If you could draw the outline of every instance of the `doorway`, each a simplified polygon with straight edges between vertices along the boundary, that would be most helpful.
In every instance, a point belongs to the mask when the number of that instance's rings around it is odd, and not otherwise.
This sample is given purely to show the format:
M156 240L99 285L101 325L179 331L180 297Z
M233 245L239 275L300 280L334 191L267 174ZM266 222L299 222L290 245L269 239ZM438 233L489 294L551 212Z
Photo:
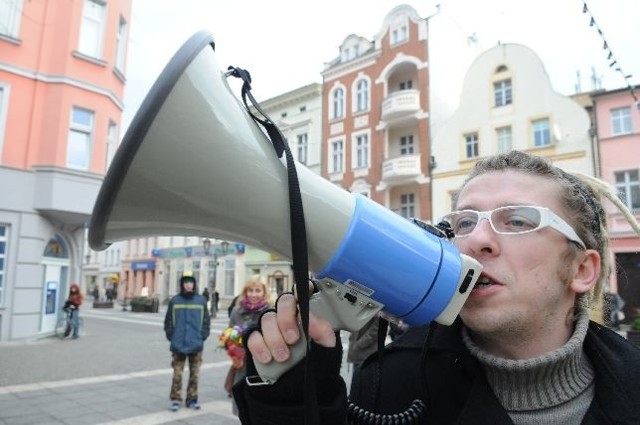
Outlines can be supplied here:
M67 246L61 236L57 235L50 239L44 252L42 264L43 268L43 295L41 313L42 318L40 332L43 333L53 332L58 318L59 313L63 305L69 290L69 273L70 261Z

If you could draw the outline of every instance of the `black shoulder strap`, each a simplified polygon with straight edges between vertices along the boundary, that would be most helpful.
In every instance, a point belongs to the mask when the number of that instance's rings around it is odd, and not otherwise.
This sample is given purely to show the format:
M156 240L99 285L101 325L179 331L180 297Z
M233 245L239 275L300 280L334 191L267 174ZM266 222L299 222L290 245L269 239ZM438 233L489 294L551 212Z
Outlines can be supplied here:
M249 72L240 68L229 66L230 75L242 79L243 83L241 91L242 95L242 100L248 112L255 121L263 126L272 143L279 159L285 154L288 173L289 205L290 215L291 241L293 268L295 284L302 324L303 331L307 341L307 353L305 371L305 424L312 425L319 425L319 418L316 389L314 377L310 370L311 360L310 339L308 334L309 320L309 285L308 257L305 222L302 199L294 159L282 133L262 109L251 93L251 78ZM261 114L263 118L258 117L252 113L247 102L247 97L256 110Z

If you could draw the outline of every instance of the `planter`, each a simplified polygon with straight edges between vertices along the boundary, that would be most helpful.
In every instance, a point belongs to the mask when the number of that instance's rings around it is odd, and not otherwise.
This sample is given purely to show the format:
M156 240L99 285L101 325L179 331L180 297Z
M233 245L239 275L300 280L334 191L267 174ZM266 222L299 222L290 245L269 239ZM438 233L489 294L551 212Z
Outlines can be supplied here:
M112 301L94 301L93 304L93 308L113 308L114 305Z
M159 300L155 298L141 297L137 297L132 299L130 304L132 312L142 312L157 313L159 308Z

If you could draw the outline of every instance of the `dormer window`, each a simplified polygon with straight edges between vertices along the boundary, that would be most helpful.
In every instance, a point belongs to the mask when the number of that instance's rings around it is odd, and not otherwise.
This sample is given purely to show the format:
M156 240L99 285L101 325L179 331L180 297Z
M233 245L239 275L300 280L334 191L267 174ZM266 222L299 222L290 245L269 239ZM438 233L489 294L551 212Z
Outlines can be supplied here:
M391 44L394 45L401 43L407 40L408 40L408 29L407 24L403 24L391 30Z
M512 88L511 79L506 79L494 83L495 106L498 107L510 104L512 103Z

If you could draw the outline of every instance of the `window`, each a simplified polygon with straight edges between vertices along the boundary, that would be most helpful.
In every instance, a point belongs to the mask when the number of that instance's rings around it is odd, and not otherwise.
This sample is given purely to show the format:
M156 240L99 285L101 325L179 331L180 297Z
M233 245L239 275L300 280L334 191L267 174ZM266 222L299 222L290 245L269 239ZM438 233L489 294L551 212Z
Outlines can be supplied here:
M4 283L5 281L6 255L8 240L8 230L7 226L0 225L0 306L4 305L4 295L5 287Z
M413 135L407 135L409 136L404 136L400 137L400 155L410 155L414 153L414 146Z
M308 156L308 134L304 133L297 136L297 160L303 164L307 164L308 159L307 154Z
M408 28L406 24L392 30L391 35L391 43L392 45L397 44L404 41L408 39Z
M106 4L102 1L98 0L84 0L83 14L80 32L78 51L84 54L96 58L101 58L102 54Z
M494 83L495 106L497 107L507 105L512 103L512 91L511 80L507 79Z
M549 146L551 143L550 127L548 119L540 119L532 122L533 134L534 147L538 147Z
M355 145L355 151L354 160L355 158L354 168L367 168L369 165L369 141L368 134L365 134L356 136Z
M400 194L400 215L405 218L410 218L415 217L415 197L413 193L409 194Z
M330 163L331 167L329 171L331 173L337 173L343 171L343 160L344 154L343 149L344 149L342 140L338 140L331 142L331 151L330 156L331 158Z
M89 169L90 162L91 140L94 122L94 116L93 112L81 108L73 107L72 112L67 149L67 167L76 169L85 170Z
M630 107L624 107L611 110L612 134L615 135L628 134L632 132L631 121L631 111Z
M107 138L105 171L107 170L112 160L116 150L117 144L117 124L111 120L108 127Z
M369 108L369 85L367 80L362 79L358 81L356 91L356 112L367 111Z
M2 0L0 3L0 34L16 39L18 39L22 14L23 0Z
M404 81L399 83L399 90L408 90L412 89L412 80L407 80L409 81Z
M459 191L456 190L454 191L449 192L449 201L450 205L449 206L449 210L451 211L455 210L457 202Z
M498 153L503 153L508 152L512 150L512 131L511 126L501 127L496 129L496 133L498 149Z
M224 258L224 295L235 295L235 260L234 256L229 256Z
M333 92L332 98L333 110L333 114L332 118L335 119L344 117L344 93L343 89L339 88Z
M627 170L627 171L614 172L616 190L618 190L620 199L622 200L631 211L640 209L640 174L639 170Z
M118 31L116 37L116 51L115 66L119 71L124 71L126 53L127 37L127 23L124 18L120 15Z
M469 133L464 136L465 140L465 144L466 158L474 158L478 157L479 153L478 140L478 133Z

